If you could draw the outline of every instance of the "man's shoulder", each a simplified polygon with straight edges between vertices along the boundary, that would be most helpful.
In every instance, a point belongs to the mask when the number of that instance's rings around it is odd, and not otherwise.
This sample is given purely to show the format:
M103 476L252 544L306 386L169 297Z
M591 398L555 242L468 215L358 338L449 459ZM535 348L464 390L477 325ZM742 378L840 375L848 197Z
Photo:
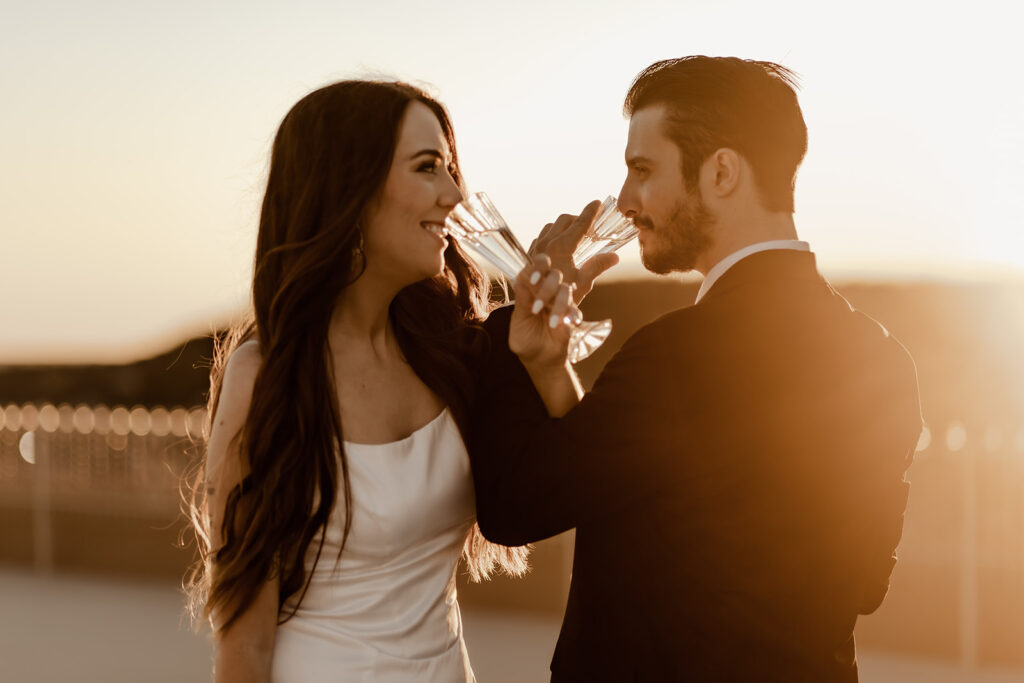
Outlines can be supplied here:
M912 365L913 361L908 350L886 325L869 314L857 308L838 293L833 290L834 295L847 307L849 314L848 319L860 338L873 342L881 349L895 362Z
M853 305L833 289L833 295L842 310L842 322L836 317L834 333L842 337L841 345L846 358L858 360L850 362L851 371L856 372L862 381L869 375L885 385L889 394L903 396L909 404L918 404L918 380L916 364L910 352L885 324ZM866 372L869 367L874 368L874 372Z
M667 338L677 342L694 337L696 330L708 324L710 320L706 310L699 306L692 305L668 311L641 327L632 335L641 339L650 340L658 338Z
M917 375L916 364L906 346L883 324L867 314L853 308L854 313L858 318L865 334L873 337L877 345L879 356L884 356L892 374L893 381L912 382L916 388L917 382Z
M670 353L673 358L687 358L686 350L694 345L700 343L707 323L707 317L695 305L666 312L633 332L624 343L619 353Z

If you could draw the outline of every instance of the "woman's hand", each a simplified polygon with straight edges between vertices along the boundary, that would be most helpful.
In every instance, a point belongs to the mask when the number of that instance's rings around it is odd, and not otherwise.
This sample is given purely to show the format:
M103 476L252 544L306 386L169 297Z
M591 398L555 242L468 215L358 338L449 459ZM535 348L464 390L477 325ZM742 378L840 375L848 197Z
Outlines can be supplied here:
M534 258L542 254L548 255L552 267L561 271L564 281L575 286L573 296L575 303L579 304L590 291L596 278L619 262L619 257L613 253L595 255L586 261L578 270L573 260L572 254L583 237L590 228L600 206L600 202L595 200L588 204L579 215L562 214L552 223L547 224L530 247L529 255Z
M552 267L550 258L542 253L535 258L533 264L522 270L514 284L516 302L510 325L509 348L518 355L524 366L538 368L560 368L566 365L570 332L569 322L577 323L583 319L572 298L573 287L564 282L560 271Z
M561 417L580 401L582 388L568 360L568 347L571 336L570 323L579 323L583 317L573 302L573 287L563 282L561 272L552 268L550 259L542 254L520 273L515 282L516 305L511 319L509 339L510 349L519 356L551 417Z

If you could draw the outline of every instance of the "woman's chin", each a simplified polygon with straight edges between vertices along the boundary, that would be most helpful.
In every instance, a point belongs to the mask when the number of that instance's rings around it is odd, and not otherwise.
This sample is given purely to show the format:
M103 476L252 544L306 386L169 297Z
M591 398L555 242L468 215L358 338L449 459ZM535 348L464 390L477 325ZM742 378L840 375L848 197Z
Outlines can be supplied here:
M439 276L444 272L445 262L444 262L443 253L434 264L433 262L430 266L425 266L418 274L419 276L416 282L432 279Z

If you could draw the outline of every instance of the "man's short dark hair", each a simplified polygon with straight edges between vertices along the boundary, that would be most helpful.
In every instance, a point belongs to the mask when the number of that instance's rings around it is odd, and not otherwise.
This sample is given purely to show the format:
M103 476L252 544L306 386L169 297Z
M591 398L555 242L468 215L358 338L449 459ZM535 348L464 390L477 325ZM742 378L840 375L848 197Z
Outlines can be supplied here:
M796 174L807 148L807 129L796 97L797 77L792 71L775 63L727 57L688 56L653 63L636 77L625 99L624 114L630 118L636 110L655 105L665 105L667 114L665 134L677 144L682 158L683 176L689 190L696 187L700 167L709 156L720 148L731 148L744 157L751 166L763 205L770 211L794 211L793 193Z

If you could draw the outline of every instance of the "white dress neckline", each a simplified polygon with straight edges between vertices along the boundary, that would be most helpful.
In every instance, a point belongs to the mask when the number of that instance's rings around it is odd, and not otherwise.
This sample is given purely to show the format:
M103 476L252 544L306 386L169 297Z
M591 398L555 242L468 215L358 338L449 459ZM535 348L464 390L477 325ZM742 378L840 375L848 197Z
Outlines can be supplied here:
M346 448L350 447L363 448L380 448L405 444L411 441L421 433L426 431L442 420L449 411L448 406L445 406L438 414L425 424L415 430L407 436L394 441L377 443L366 443L343 440L343 444Z
M476 683L463 638L456 586L458 560L475 519L474 493L468 453L448 407L405 439L383 444L347 444L351 498L345 502L341 486L328 522L310 544L305 559L308 584L300 603L298 594L287 598L281 615L295 614L276 630L272 679L276 683L333 683L340 680L357 683ZM351 508L351 526L345 538L347 508Z

